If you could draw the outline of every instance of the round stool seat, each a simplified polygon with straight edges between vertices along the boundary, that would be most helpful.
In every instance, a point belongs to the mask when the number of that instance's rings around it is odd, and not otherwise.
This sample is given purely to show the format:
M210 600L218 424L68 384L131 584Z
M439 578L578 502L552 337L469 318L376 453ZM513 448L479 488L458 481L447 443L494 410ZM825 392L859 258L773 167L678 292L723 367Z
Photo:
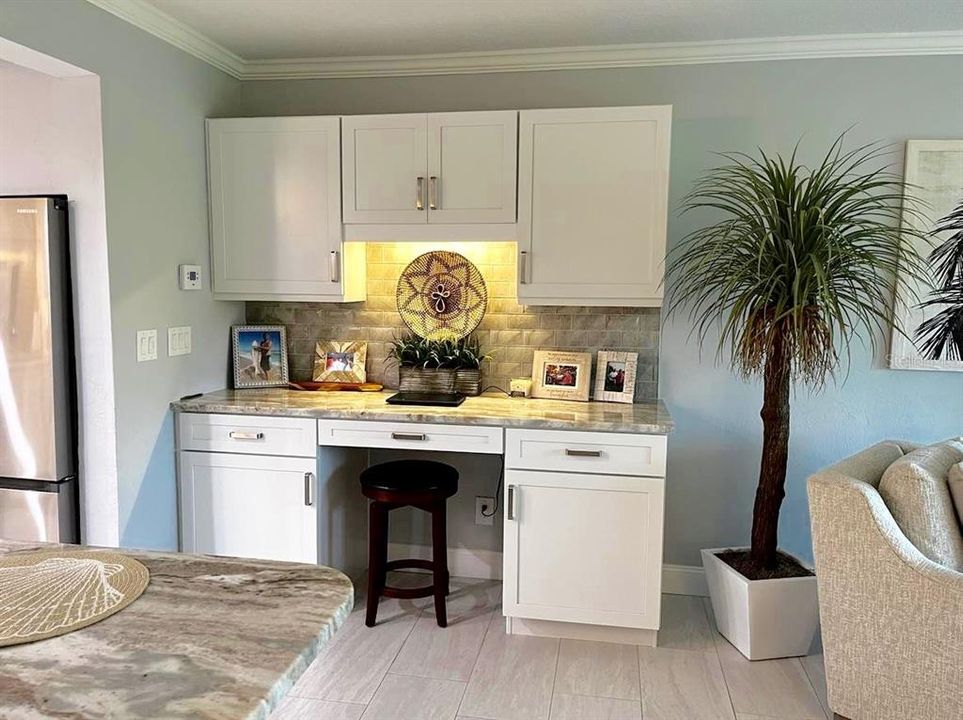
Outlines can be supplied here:
M372 493L383 497L385 493L412 494L430 494L445 498L450 497L457 492L458 473L456 469L444 463L428 460L406 459L382 463L369 467L361 473L360 480L364 494L370 497Z

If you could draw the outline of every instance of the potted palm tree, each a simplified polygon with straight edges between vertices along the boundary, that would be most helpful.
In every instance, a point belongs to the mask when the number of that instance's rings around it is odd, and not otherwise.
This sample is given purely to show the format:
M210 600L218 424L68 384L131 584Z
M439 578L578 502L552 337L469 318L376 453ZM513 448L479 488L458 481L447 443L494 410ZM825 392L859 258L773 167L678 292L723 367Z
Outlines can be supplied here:
M886 165L885 149L876 144L845 151L841 135L814 168L800 163L795 150L788 159L759 151L757 157L739 153L721 154L727 163L708 172L682 201L682 212L706 212L715 221L688 234L669 255L667 317L685 307L701 347L718 327L717 352L744 378L763 378L761 465L753 510L750 547L703 550L703 563L719 630L750 660L806 654L818 625L815 577L800 561L778 549L778 520L784 495L789 444L791 388L796 381L818 390L835 376L855 339L867 340L874 350L893 317L894 290L909 277L923 277L923 264L913 245L921 235L900 222L900 212L917 212L899 176Z
M933 234L946 232L950 234L943 243L934 250L929 259L937 277L937 287L931 296L921 305L925 308L940 308L936 314L920 324L917 330L917 336L922 354L930 360L963 360L963 199L958 206L938 223Z

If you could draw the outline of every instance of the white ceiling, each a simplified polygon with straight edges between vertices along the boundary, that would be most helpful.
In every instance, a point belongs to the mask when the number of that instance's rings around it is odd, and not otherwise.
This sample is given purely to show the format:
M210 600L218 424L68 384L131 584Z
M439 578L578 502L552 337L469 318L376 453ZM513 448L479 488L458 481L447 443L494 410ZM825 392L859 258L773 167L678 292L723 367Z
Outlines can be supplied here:
M959 0L88 0L94 4L240 78L360 77L614 67L828 57L950 54L963 55L963 2Z
M644 43L709 41L782 36L963 30L963 3L958 0L148 0L151 4L246 60L431 54Z

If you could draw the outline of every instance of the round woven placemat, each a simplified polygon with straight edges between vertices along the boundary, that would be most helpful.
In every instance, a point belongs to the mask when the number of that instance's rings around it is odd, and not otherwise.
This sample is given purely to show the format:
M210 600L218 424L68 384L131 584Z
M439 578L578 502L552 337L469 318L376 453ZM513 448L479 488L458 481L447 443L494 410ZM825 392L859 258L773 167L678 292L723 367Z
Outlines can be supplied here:
M149 572L140 562L118 553L90 550L55 549L0 556L0 647L31 642L68 633L95 623L125 608L142 594L149 582Z
M402 272L397 285L396 298L398 311L403 321L416 335L431 340L455 340L465 337L478 327L485 313L488 297L486 284L478 268L462 255L448 251L432 251L416 257Z

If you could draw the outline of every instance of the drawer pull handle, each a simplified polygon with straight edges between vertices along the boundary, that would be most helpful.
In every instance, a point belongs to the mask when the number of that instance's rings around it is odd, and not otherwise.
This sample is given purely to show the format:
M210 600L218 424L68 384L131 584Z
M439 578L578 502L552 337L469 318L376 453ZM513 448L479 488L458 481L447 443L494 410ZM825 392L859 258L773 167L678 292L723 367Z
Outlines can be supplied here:
M426 434L422 433L413 433L391 432L391 438L397 440L420 441L428 440Z
M228 436L232 439L241 440L260 440L264 439L264 432L235 431L231 431Z
M566 448L565 451L566 456L579 457L590 457L599 458L603 455L601 450L589 450Z
M304 474L304 505L309 507L314 505L313 494L313 473L309 472Z
M507 520L515 520L515 486L508 486L507 515Z

